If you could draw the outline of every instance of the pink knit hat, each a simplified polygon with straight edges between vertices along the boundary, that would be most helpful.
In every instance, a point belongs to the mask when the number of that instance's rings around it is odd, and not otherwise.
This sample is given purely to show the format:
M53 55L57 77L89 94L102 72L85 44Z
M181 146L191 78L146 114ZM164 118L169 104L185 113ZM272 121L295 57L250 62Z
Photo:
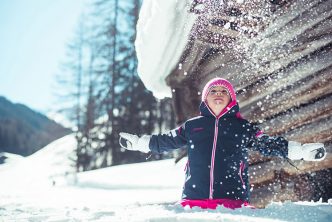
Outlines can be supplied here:
M215 86L221 86L225 87L228 91L231 97L232 102L233 101L236 101L236 95L233 87L231 83L225 79L216 77L210 80L205 86L202 93L202 99L203 103L205 101L208 94L211 88Z

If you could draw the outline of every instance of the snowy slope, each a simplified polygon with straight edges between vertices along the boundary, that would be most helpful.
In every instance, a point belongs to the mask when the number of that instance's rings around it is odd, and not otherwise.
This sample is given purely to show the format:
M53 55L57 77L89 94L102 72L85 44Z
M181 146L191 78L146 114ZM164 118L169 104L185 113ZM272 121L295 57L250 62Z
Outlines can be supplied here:
M13 159L9 164L0 164L0 221L110 221L197 221L332 221L332 203L311 203L307 202L289 203L272 203L265 209L248 209L230 210L219 207L215 210L204 210L197 208L190 209L174 204L180 198L183 179L185 161L175 165L173 160L166 160L118 166L81 173L75 175L70 158L75 148L75 140L73 135L69 135L54 142L30 157Z

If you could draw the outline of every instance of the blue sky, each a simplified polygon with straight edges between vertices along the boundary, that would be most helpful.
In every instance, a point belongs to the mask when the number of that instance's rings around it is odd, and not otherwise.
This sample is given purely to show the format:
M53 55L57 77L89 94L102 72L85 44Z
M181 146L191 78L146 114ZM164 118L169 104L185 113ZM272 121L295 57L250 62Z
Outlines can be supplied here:
M59 71L60 63L65 57L66 44L70 41L74 33L80 16L87 3L88 0L0 0L0 95L5 97L13 102L23 103L33 109L45 113L57 109L54 105L57 100L55 96L54 86L55 74Z

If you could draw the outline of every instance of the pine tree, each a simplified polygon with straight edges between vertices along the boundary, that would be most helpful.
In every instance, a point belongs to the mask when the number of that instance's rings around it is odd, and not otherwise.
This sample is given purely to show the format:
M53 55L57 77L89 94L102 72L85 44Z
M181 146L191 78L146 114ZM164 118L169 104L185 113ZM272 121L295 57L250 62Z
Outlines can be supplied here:
M124 131L141 135L155 133L159 123L159 133L162 128L173 127L174 121L170 99L158 101L154 98L151 92L147 90L137 74L137 58L134 44L136 36L136 26L141 2L137 0L120 1L116 0L99 0L94 2L92 13L85 19L85 23L80 25L85 30L78 35L85 36L80 46L78 37L73 43L81 47L69 47L70 53L80 55L67 60L67 71L77 78L71 82L75 83L76 95L80 96L75 103L79 110L70 109L72 114L76 114L77 136L77 170L88 170L131 162L144 161L147 155L137 152L128 152L119 146L119 132Z

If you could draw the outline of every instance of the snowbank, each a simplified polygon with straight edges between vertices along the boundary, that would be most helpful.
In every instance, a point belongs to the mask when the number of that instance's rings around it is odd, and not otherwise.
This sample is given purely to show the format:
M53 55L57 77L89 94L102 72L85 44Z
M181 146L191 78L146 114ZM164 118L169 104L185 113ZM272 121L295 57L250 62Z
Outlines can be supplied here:
M215 210L205 210L198 208L184 208L175 203L180 199L182 189L185 160L175 165L174 159L118 166L76 174L73 174L71 156L76 146L74 135L70 135L56 141L29 157L16 159L16 163L12 161L9 165L5 164L0 165L0 221L40 221L44 222L51 221L95 221L114 222L119 221L123 222L139 221L143 222L153 221L157 222L174 221L178 222L188 221L192 222L199 221L289 221L309 222L316 221L332 221L332 200L328 203L315 202L277 203L272 203L264 209L254 209L245 208L234 210L219 207Z

